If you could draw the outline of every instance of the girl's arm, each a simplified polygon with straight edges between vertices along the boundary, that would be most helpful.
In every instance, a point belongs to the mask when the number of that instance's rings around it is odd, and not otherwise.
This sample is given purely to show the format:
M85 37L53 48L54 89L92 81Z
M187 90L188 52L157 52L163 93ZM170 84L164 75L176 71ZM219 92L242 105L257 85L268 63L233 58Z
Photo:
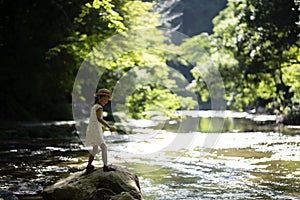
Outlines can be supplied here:
M108 128L109 128L110 131L116 131L116 129L108 124L105 120L103 120L101 116L102 116L103 112L104 111L100 108L96 111L97 115L97 120L102 124Z

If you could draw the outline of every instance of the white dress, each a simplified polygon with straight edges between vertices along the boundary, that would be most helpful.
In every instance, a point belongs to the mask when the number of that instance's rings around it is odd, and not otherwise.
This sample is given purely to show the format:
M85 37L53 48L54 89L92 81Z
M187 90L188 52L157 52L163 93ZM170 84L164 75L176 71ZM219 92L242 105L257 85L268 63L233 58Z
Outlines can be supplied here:
M88 126L86 132L86 136L85 145L88 146L100 145L104 143L105 143L103 136L103 133L102 124L98 121L97 116L97 110L99 109L103 109L101 105L97 104L95 104L91 109L91 111ZM102 119L102 116L101 117Z

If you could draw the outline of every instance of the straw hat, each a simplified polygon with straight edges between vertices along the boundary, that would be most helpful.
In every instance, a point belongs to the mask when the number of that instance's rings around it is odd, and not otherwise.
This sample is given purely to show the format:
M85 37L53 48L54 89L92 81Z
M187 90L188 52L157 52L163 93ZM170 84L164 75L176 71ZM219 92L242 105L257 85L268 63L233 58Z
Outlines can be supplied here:
M107 89L103 88L100 89L99 88L95 94L95 98L97 96L104 95L108 96L110 99L112 96L111 92Z

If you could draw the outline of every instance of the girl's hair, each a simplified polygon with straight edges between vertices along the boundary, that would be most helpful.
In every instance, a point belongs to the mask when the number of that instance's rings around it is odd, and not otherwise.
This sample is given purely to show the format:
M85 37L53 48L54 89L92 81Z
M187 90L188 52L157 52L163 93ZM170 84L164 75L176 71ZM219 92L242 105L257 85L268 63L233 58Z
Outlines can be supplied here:
M99 95L95 97L95 101L94 104L98 104L99 103L98 100L102 98L102 97L106 95Z

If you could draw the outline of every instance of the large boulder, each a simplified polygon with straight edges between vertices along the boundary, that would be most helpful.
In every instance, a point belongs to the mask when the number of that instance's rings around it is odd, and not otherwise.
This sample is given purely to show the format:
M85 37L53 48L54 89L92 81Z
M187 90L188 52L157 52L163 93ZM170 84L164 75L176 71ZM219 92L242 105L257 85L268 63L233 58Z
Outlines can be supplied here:
M45 188L42 194L44 200L107 200L122 200L143 199L140 188L139 183L138 177L124 168L119 167L116 171L108 172L104 172L101 168L88 173L85 171L80 171L72 174L68 177L59 181L53 185Z

